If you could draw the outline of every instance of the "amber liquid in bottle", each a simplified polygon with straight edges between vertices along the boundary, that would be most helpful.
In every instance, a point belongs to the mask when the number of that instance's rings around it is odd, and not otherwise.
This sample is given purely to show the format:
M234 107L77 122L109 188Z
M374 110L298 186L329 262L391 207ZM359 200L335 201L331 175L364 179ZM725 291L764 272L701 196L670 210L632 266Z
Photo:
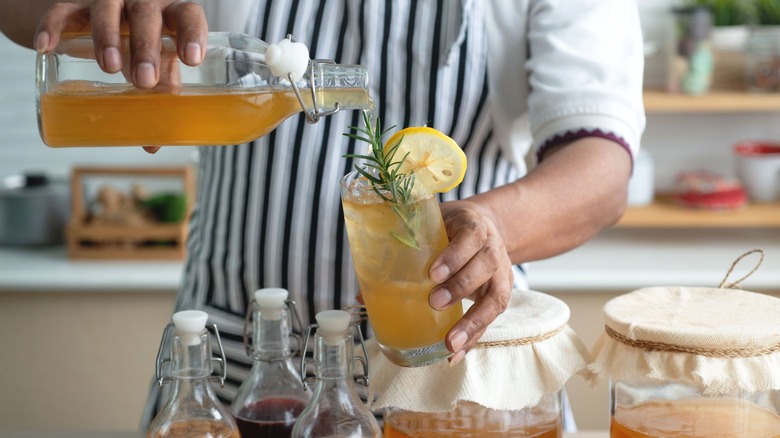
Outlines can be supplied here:
M281 122L303 110L293 91L252 90L215 92L209 88L186 86L175 89L141 90L129 85L107 92L99 86L85 81L64 81L53 90L41 96L41 134L49 147L65 147L91 145L110 146L155 145L228 145L245 143L263 136L275 129ZM321 101L337 101L344 106L367 100L365 91L360 89L325 90ZM310 105L311 95L307 92L302 98Z
M199 420L192 421L172 423L169 428L153 435L149 435L148 438L188 438L196 436L206 438L241 438L238 430L227 426L221 423Z
M740 438L780 438L780 416L753 403L736 399L719 398L679 401L653 401L626 408L619 408L616 415L611 419L610 438L713 438L717 437Z

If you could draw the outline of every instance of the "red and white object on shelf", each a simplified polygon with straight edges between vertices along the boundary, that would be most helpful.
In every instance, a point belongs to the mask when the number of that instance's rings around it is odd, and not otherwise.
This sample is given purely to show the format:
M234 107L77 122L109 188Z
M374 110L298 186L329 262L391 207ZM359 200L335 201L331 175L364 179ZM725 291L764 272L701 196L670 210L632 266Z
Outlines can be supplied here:
M679 173L677 177L675 195L675 201L684 207L714 211L732 211L744 208L747 201L747 195L739 180L723 176L709 171L698 170Z
M757 202L772 202L780 199L780 142L744 141L735 145L734 150L736 157L737 175L744 185L751 200Z

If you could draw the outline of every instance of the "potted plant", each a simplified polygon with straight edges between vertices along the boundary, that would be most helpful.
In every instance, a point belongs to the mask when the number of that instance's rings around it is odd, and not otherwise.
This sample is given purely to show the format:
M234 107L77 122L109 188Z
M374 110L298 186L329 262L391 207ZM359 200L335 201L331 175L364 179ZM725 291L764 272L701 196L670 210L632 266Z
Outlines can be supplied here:
M713 47L716 51L735 52L743 50L749 35L749 26L753 20L753 12L754 8L751 1L747 0L688 0L688 6L703 6L709 8L712 13L713 25L711 34Z
M776 26L780 25L780 0L755 0L754 8L754 12L756 20L756 24L760 26Z

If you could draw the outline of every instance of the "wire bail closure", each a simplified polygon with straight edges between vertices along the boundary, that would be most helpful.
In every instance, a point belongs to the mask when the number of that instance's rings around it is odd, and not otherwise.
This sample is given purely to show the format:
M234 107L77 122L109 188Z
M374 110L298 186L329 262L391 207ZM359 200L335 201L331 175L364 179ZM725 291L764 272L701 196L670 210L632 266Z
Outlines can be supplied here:
M164 371L163 368L165 363L171 364L172 360L172 351L168 351L168 358L163 358L163 351L167 340L172 339L171 333L175 328L174 323L169 323L165 327L156 357L156 378L158 386L162 387L164 383L175 381L175 378L167 375L163 375ZM209 376L209 379L215 379L219 381L220 387L224 387L224 383L227 376L226 358L218 329L216 324L205 325L207 330L211 329L216 339L220 357L212 357L211 361L219 364L221 371L219 375L215 375Z
M314 107L310 109L307 108L300 91L296 83L293 79L292 74L288 73L287 77L297 98L305 116L307 123L311 124L315 124L323 117L332 115L340 111L340 104L336 102L333 110L320 110L317 99L315 71L315 66L322 64L335 64L333 60L319 59L315 59L309 61L309 71L311 86L312 106ZM288 33L287 39L294 42L292 35Z
M364 372L352 376L354 381L368 387L369 383L369 371L368 352L362 332L358 323L352 322L349 325L357 335L363 352L363 357L356 355L351 359L360 363ZM308 384L316 382L316 376L312 375L308 372L307 365L314 362L314 359L306 357L306 352L308 348L309 341L311 334L315 329L319 328L318 324L314 323L309 325L307 329L300 360L301 376L304 390L307 390Z
M243 343L246 354L252 358L254 355L254 349L250 340L250 336L252 332L251 328L255 311L260 309L256 300L254 299L250 301L244 320ZM296 328L300 332L302 332L303 326L297 310L295 301L287 299L285 302L289 314L293 316L293 323L290 328L291 330L290 337L294 338L296 342L298 352L303 352L303 341L302 336L295 333Z

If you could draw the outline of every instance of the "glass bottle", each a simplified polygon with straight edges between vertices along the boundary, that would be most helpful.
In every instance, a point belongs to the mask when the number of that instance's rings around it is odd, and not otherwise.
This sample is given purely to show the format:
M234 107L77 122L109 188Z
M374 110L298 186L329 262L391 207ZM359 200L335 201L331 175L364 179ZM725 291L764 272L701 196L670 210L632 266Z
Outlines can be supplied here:
M173 323L166 326L157 356L157 378L160 385L166 382L173 382L173 390L167 403L154 419L147 432L147 438L240 438L239 432L235 420L218 399L209 382L214 371L213 362L219 362L222 369L221 384L225 377L225 361L222 346L216 326L212 326L217 340L221 358L212 358L210 336L206 329L207 313L200 311L179 311L173 315ZM171 342L171 358L162 359L162 352L167 339ZM163 365L170 363L170 376L163 376Z
M376 419L360 398L354 385L354 360L360 360L365 372L357 379L368 385L368 361L354 356L354 342L350 327L354 327L358 334L365 353L362 335L358 326L350 323L350 313L339 310L322 311L316 315L317 324L310 325L304 348L308 345L309 335L312 329L317 328L314 338L314 360L316 385L312 399L297 421L293 429L292 436L298 438L339 437L343 438L382 437L381 429ZM306 362L305 357L301 362L302 375L306 375Z
M92 37L83 34L65 34L52 53L38 55L36 66L36 102L39 131L44 143L52 147L99 146L232 145L254 140L273 130L281 122L302 110L311 124L341 109L368 109L374 106L368 94L368 76L365 67L358 65L340 65L327 60L310 60L305 46L287 39L272 45L251 36L232 33L210 33L204 59L199 66L189 67L178 59L175 35L163 35L158 85L149 90L136 88L130 82L128 69L110 74L101 70L95 60ZM120 46L124 70L130 66L129 34L123 33Z
M289 437L294 423L310 399L310 393L304 390L302 379L292 362L292 350L290 344L291 325L290 315L296 315L293 303L287 300L289 292L285 289L269 288L256 291L253 300L250 304L245 323L245 346L248 355L255 359L250 373L240 387L231 407L231 411L236 419L242 438L278 438ZM252 327L252 346L249 345L248 338L250 323Z

